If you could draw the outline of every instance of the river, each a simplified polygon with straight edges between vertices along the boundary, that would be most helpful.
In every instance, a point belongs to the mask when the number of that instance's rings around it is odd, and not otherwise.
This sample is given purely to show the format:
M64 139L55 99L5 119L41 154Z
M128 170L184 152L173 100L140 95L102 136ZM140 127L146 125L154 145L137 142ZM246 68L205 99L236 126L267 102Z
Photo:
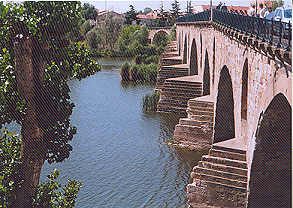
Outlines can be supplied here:
M79 129L71 142L73 149L69 159L59 164L45 164L42 170L41 182L45 180L45 176L55 168L60 170L60 181L65 185L68 179L79 181L83 184L76 201L76 208L124 207L128 208L149 207L187 207L186 185L192 181L189 176L193 167L197 164L201 157L201 153L182 148L177 148L163 144L173 136L174 128L181 116L169 113L143 113L141 109L141 103L144 96L148 93L153 93L154 84L144 84L122 83L119 74L120 68L126 59L97 59L101 67L101 71L92 76L80 81L74 79L69 82L71 99L75 106L70 122Z

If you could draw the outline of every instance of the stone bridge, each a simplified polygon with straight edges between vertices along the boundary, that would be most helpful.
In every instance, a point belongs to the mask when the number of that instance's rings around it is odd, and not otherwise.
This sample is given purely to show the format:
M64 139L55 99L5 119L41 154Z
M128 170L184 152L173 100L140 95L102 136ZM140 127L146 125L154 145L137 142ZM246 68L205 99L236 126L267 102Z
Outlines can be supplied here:
M150 27L148 28L149 30L149 35L148 39L152 40L151 41L151 44L153 44L154 37L158 34L162 33L166 33L167 35L171 35L171 27Z
M175 129L174 135L175 143L184 146L192 146L196 148L209 148L209 155L204 155L198 165L191 170L192 184L187 184L187 191L190 207L291 207L291 161L291 153L292 149L291 140L292 79L291 35L287 37L288 43L280 41L286 36L280 33L279 44L273 45L274 41L269 41L246 31L241 31L215 20L187 21L176 21L176 29L177 41L171 43L161 57L156 89L162 91L158 105L158 111L186 113L186 118L181 118ZM271 40L277 37L273 33Z

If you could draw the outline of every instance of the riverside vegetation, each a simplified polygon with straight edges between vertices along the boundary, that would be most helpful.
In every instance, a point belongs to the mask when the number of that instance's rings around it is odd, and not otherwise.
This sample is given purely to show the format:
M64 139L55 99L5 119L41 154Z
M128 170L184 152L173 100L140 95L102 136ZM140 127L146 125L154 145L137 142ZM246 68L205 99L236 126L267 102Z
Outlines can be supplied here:
M91 59L85 45L79 41L79 25L82 11L80 2L36 2L6 3L0 2L0 113L0 127L15 121L21 126L21 138L4 130L0 134L0 207L74 207L76 195L81 187L81 183L74 181L69 181L68 185L59 190L61 186L56 180L59 174L58 170L53 171L48 177L49 181L43 184L38 185L42 167L45 161L50 163L63 161L69 157L72 147L69 143L76 133L76 128L70 125L70 118L74 104L70 102L70 91L66 80L74 76L79 80L95 73L100 69L99 65ZM19 87L20 75L16 71L17 46L15 42L19 44L29 43L25 47L29 47L30 42L34 45L34 49L26 51L30 56L25 58L34 63L40 62L43 67L36 68L45 76L38 76L36 72L32 80L23 80L25 86L31 86L32 82L38 85L37 90L25 91ZM29 131L39 132L37 140Z

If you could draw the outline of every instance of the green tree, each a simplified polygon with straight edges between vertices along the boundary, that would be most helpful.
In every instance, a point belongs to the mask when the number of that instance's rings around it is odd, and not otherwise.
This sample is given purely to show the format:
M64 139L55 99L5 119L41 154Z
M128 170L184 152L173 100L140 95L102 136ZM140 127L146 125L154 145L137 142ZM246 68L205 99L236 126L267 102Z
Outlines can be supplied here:
M174 1L171 5L173 7L170 9L171 15L171 19L170 21L173 25L175 22L177 17L179 17L180 7L179 1L175 0Z
M284 1L282 0L276 0L278 1L273 1L272 5L272 9L274 12L276 8L279 7L283 6L284 5Z
M24 2L22 3L10 3L3 5L5 13L0 15L0 42L1 46L0 55L0 112L0 125L14 121L20 124L22 140L21 147L21 165L19 173L23 183L16 191L15 201L12 207L29 207L33 196L36 192L43 163L46 159L49 163L56 162L61 162L68 158L72 148L68 143L76 132L76 128L70 125L70 118L74 104L70 102L69 89L66 81L74 76L79 79L85 78L99 70L98 65L89 58L89 53L84 44L72 42L68 37L78 26L81 15L81 6L79 2Z
M188 15L192 14L192 8L191 1L187 1L186 15L187 14Z
M122 18L114 17L112 13L111 13L107 15L105 19L105 23L103 26L104 31L103 32L103 37L105 37L105 42L109 47L112 50L114 50L115 43L116 43L119 36L120 36L122 25L123 27L123 20Z
M159 9L159 12L158 17L160 18L155 19L154 22L155 26L159 27L163 27L167 25L168 25L169 16L168 12L164 9L163 4L163 2L161 2L161 5Z
M172 41L176 41L176 27L174 24L171 28L171 32L170 39Z
M82 7L82 17L86 19L84 20L96 20L96 18L98 14L96 9L95 6L91 5L88 3L84 3Z
M129 11L126 12L125 17L125 23L129 25L131 25L134 20L137 20L136 16L137 14L135 10L133 5L129 5L129 9L130 7Z
M146 7L143 12L143 14L146 14L144 15L148 14L148 13L153 11L151 8L147 7Z

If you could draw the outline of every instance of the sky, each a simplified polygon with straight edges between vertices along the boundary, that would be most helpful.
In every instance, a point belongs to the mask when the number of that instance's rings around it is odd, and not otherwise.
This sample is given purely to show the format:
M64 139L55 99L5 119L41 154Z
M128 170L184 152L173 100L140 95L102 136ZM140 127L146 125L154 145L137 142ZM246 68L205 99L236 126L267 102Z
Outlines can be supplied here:
M137 11L142 10L143 12L144 8L149 7L153 9L153 10L157 9L161 6L161 2L163 2L164 9L168 10L171 8L171 4L175 1L174 0L170 1L150 0L134 0L130 1L118 0L108 0L106 1L80 1L83 3L89 3L93 5L100 11L106 10L105 9L105 5L108 11L109 10L113 10L119 13L123 13L129 10L129 5L132 4ZM214 5L218 5L220 1L226 3L226 5L231 6L231 5L236 6L249 6L249 4L250 0L212 0L213 4ZM192 6L193 5L210 5L210 0L195 0L191 1ZM185 11L186 9L186 1L179 0L181 11ZM292 9L292 0L284 0L285 5L289 5Z

